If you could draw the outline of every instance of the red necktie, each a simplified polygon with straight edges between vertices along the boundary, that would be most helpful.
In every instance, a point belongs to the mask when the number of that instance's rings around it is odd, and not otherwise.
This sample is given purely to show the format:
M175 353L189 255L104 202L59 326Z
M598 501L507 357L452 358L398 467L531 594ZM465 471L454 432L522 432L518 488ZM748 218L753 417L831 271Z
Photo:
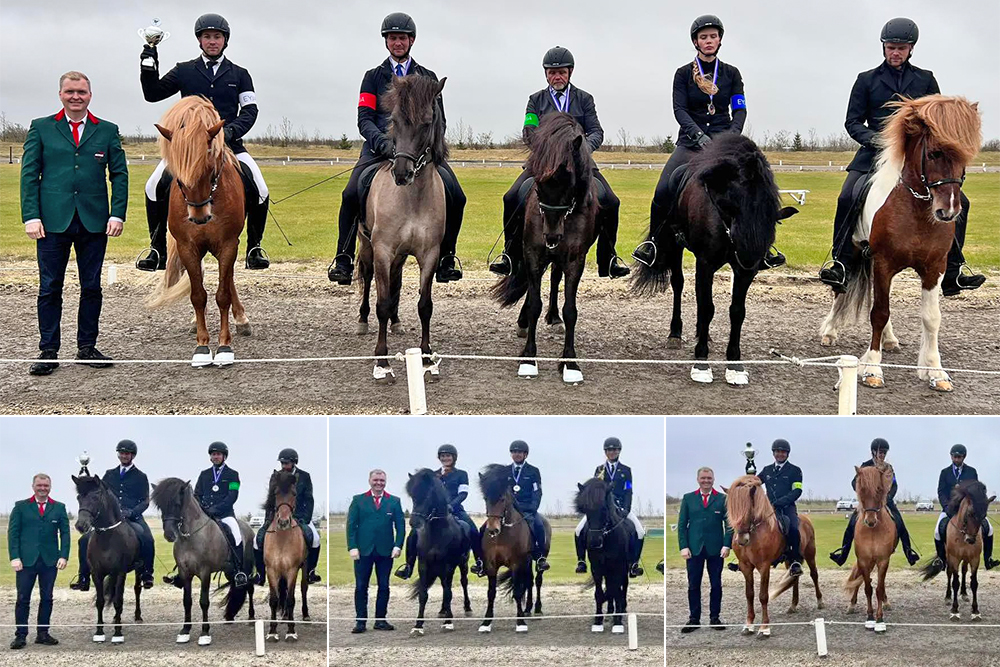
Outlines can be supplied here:
M74 140L76 145L79 146L80 140L79 128L83 121L69 121L72 128Z
M709 497L706 493L702 495L703 501L703 508L707 508Z
M45 507L45 503L39 503L39 508L40 516L44 516Z
M381 498L380 496L378 497L374 497L375 506L377 510L380 509Z

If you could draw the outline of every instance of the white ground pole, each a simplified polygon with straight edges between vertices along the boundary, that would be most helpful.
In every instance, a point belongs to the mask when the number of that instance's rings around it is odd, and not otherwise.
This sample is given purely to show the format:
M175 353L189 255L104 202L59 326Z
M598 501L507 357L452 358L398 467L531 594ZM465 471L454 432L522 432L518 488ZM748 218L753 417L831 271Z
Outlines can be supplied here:
M637 617L635 613L627 613L628 650L638 650Z
M265 656L265 644L264 619L256 619L254 624L255 638L255 656Z
M420 348L408 348L405 352L405 364L409 396L410 414L415 415L423 415L427 413L427 407L424 377L424 372L422 352Z
M842 355L837 362L837 366L841 374L839 386L838 414L852 416L857 414L857 383L859 359L852 355Z
M825 624L825 620L822 618L817 618L814 623L817 647L817 652L819 657L824 657L828 655L827 646L827 642Z

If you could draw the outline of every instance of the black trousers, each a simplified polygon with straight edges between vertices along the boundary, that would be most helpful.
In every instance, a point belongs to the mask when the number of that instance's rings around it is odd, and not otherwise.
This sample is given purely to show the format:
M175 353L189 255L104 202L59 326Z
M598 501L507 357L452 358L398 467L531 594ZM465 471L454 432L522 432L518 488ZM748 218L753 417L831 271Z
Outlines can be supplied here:
M356 585L354 598L355 602L356 619L360 622L364 622L368 617L368 590L373 569L376 575L377 585L377 592L375 608L375 620L384 620L387 616L387 610L390 592L389 581L393 559L388 556L381 556L373 552L366 556L361 556L354 564L354 569Z
M655 232L663 223L676 194L669 191L668 182L674 170L683 165L688 163L699 150L677 145L673 152L662 170L655 189L650 211L650 229Z
M834 219L833 240L833 257L848 267L852 267L854 252L852 238L856 220L849 219L853 198L853 190L858 180L865 176L867 172L849 170L839 195ZM960 198L962 210L955 223L955 238L949 251L947 259L946 276L956 277L965 260L962 250L965 240L968 217L971 203L963 191Z
M361 217L359 183L361 175L376 156L365 142L358 163L361 167L353 169L342 195L342 200L338 218L337 255L345 254L353 259L356 253L356 221ZM438 166L438 172L443 181L446 197L446 229L441 245L441 257L455 254L458 237L462 223L467 199L450 165L446 162Z
M16 636L27 637L28 631L27 625L29 618L30 602L36 579L39 587L40 599L38 613L38 625L37 632L41 634L48 633L53 604L53 591L58 571L55 565L47 566L39 558L32 566L25 565L22 570L16 573L16 588L17 592L15 610Z
M788 531L786 535L786 541L787 547L793 559L801 561L802 557L800 545L801 538L799 530L799 518L794 508L788 507L780 509L776 508L775 512L785 516L788 521Z
M96 344L99 331L99 320L102 304L101 274L108 238L105 232L90 232L83 225L77 213L64 233L46 232L45 237L36 240L36 253L39 270L39 290L37 300L37 308L40 337L39 350L59 350L61 343L61 322L65 273L71 250L75 248L81 291L78 313L77 344L78 348L90 347Z
M697 621L701 620L701 589L703 573L707 567L710 586L709 607L710 619L718 618L721 612L722 590L722 582L721 577L724 563L724 559L718 555L708 555L704 548L701 553L693 556L686 561L688 584L689 617Z

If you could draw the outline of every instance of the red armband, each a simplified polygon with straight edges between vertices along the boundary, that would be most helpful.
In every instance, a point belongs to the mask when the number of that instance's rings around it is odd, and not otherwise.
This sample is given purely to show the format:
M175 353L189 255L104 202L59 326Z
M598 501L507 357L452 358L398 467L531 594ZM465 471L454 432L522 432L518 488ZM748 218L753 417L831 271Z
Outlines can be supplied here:
M367 107L376 110L376 96L372 94L361 92L358 105L360 107Z

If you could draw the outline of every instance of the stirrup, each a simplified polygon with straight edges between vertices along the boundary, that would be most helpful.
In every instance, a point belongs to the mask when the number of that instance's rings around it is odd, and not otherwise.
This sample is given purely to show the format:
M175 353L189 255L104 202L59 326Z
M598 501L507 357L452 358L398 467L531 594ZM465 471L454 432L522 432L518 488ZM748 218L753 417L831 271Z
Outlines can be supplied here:
M651 240L646 240L639 244L633 251L631 255L636 261L650 268L655 264L658 252L658 250L655 242ZM648 262L638 255L641 248L647 244L653 247L653 259Z
M513 274L513 262L510 256L505 251L502 252L488 264L488 269L492 272L498 275L509 275ZM503 274L493 269L498 261L506 259L506 266L510 267L509 273Z
M237 588L244 588L249 584L249 580L248 576L245 572L241 571L237 571L233 578L233 585Z
M269 266L270 262L269 255L259 244L248 250L245 260L245 265L248 270L249 266L251 255L258 254Z
M159 266L160 258L160 252L155 248L151 246L139 252L135 260L135 268L139 270L153 272L157 271L155 267L151 270L142 268L138 265L141 261L155 257L156 262L156 266Z

